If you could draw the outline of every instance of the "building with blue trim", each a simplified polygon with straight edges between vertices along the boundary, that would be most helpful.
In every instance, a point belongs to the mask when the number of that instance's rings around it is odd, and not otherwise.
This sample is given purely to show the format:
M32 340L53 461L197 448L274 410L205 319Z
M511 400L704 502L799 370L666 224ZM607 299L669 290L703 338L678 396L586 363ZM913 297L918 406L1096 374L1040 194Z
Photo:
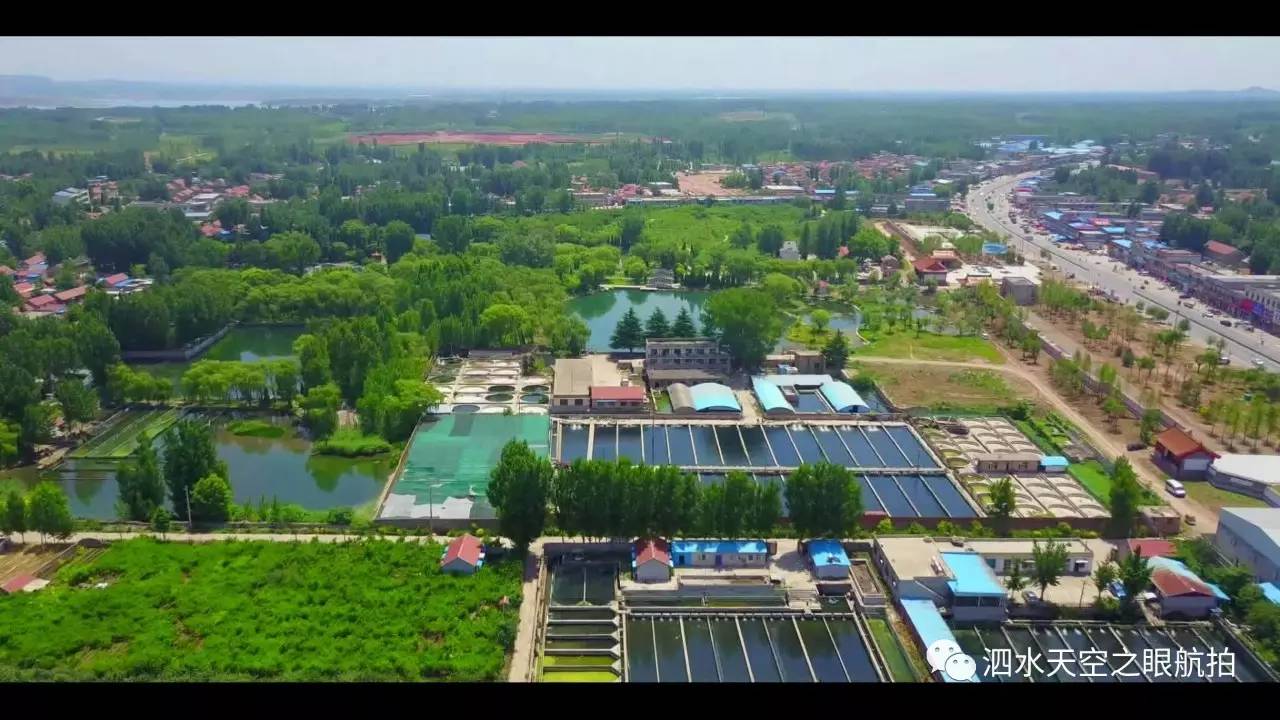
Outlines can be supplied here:
M674 568L703 567L728 568L765 567L768 561L769 553L767 544L762 540L676 540L671 543L671 557Z

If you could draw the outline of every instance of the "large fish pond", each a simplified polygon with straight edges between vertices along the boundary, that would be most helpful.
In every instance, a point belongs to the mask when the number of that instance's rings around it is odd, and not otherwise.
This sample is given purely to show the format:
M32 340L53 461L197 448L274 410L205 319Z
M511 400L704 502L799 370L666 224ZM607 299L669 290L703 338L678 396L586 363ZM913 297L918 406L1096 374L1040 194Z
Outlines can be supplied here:
M359 506L375 501L394 466L395 458L391 455L370 459L353 459L311 455L312 441L289 427L281 438L268 438L236 436L227 429L223 418L215 421L214 438L217 454L227 464L236 504L250 502L256 505L263 497L316 510ZM78 517L104 520L116 518L115 505L118 495L115 476L120 460L108 459L75 459L66 461L52 469L39 474L32 466L0 474L0 487L16 484L26 489L43 478L59 483L68 496L73 514ZM286 419L277 418L272 421L287 425Z

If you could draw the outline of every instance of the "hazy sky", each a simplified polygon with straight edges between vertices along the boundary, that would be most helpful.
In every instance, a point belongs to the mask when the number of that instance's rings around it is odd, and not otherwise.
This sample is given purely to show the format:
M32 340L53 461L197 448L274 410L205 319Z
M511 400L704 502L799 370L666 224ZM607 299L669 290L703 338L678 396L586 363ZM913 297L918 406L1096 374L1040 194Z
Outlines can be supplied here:
M299 38L236 37L104 38L0 38L0 74L44 75L59 80L116 79L206 83L432 87L436 88L848 90L855 91L1071 91L1233 89L1258 86L1280 89L1280 42L1275 38L1106 37L1100 38L920 37L806 38L590 38Z

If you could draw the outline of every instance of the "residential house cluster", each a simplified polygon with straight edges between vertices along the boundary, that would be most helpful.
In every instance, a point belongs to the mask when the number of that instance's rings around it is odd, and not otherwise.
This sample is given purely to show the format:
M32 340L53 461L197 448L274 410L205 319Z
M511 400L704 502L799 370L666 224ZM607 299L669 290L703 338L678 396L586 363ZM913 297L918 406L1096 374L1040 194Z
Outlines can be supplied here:
M37 253L22 261L16 270L0 264L0 275L10 277L14 288L23 302L18 311L33 317L63 314L69 306L82 301L91 286L79 278L75 286L62 290L56 288L55 273L61 266L51 266L43 253ZM110 294L115 295L143 291L154 282L149 279L131 279L124 272L98 279L97 284Z
M180 207L187 218L197 222L203 222L209 219L217 205L226 199L247 199L251 208L259 209L269 201L253 193L249 185L231 185L224 179L220 178L205 182L196 177L189 182L183 178L175 178L166 185L171 204Z

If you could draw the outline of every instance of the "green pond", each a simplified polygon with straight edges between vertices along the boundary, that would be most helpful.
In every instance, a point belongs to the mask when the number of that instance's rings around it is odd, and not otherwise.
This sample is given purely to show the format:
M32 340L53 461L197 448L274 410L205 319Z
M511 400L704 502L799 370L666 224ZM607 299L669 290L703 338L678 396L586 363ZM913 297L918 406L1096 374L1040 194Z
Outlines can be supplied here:
M280 438L239 437L220 426L215 431L215 443L218 457L227 463L236 503L252 502L255 506L263 495L269 501L274 495L282 502L317 510L341 507L354 507L376 500L395 463L395 457L355 459L311 455L311 441L296 434L292 429ZM31 487L41 478L59 483L68 496L73 514L78 517L107 520L116 518L114 507L118 494L115 478L118 462L105 460L69 460L41 475L32 466L0 473L0 490L7 490L7 486Z
M249 326L235 328L195 360L250 361L293 357L292 343L305 331L302 326ZM192 362L166 362L162 363L137 363L132 366L157 376L170 379L176 387L182 375L191 366Z
M707 291L660 291L614 290L577 297L570 301L568 308L586 323L591 332L586 349L603 353L612 350L610 339L618 323L630 308L634 308L643 323L655 309L661 309L669 322L673 322L681 309L687 309L695 325L699 327L703 307L711 293Z
M610 339L618 323L629 308L634 308L643 323L655 309L661 309L671 323L682 308L688 310L696 326L700 327L703 308L712 291L660 291L614 290L577 297L570 301L569 309L585 321L590 331L587 350L601 352L624 348L611 348ZM855 332L860 324L857 310L834 303L822 303L819 307L826 307L832 314L829 327L843 332L856 344L857 340ZM785 330L775 346L777 350L801 348L801 344L786 340ZM807 313L800 320L809 322L810 317ZM787 326L794 321L788 316Z

